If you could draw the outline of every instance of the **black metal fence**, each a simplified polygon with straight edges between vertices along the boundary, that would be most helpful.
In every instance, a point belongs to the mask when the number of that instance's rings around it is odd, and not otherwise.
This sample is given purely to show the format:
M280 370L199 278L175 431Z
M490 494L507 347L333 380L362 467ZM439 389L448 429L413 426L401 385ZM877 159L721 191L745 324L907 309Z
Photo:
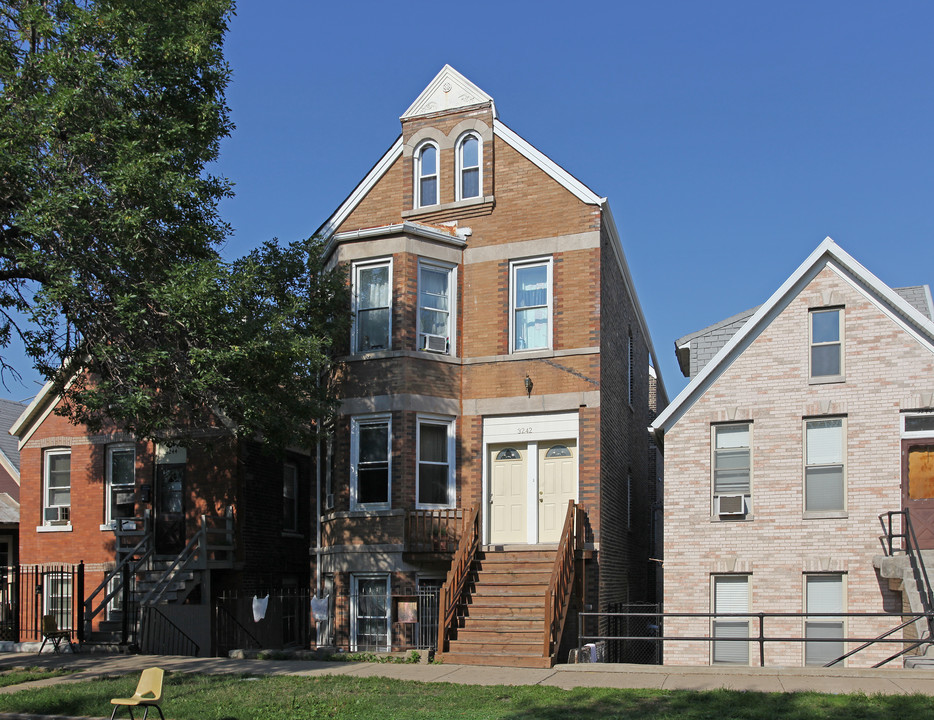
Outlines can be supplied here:
M306 588L276 588L252 594L233 592L225 593L216 601L214 611L214 646L217 656L226 656L231 649L268 649L309 648L313 634L310 612L310 591ZM254 603L258 606L254 613Z
M83 640L83 622L84 564L51 564L47 565L21 565L0 567L0 640L19 642L42 642L42 616L51 615L59 629L71 631L73 639Z
M662 621L659 606L655 604L635 604L613 603L608 605L606 615L606 636L625 638L606 641L604 656L605 662L645 664L661 664L661 648L656 639L660 634Z

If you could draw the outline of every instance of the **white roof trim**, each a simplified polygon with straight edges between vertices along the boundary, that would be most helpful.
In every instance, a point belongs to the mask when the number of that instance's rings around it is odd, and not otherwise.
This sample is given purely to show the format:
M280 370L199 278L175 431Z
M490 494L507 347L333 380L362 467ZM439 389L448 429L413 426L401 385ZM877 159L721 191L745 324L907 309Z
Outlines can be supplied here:
M0 465L11 477L15 481L17 485L21 485L20 476L20 472L13 464L6 454L0 451Z
M315 233L328 240L388 170L391 166L402 154L403 144L401 134L389 149L373 167L340 206Z
M905 327L912 336L934 349L934 323L880 280L833 241L828 236L719 351L652 424L652 432L666 431L672 427L761 332L813 278L827 265L838 272L856 286L856 280L881 298L893 312L885 313Z
M493 98L447 63L399 119L403 120L413 117L440 112L446 112L487 102L493 104ZM493 115L494 119L496 115L494 106Z
M45 384L37 395L21 414L8 431L10 435L19 436L19 448L22 449L37 427L54 409L55 404L53 401L40 416L39 411L47 401L51 392L53 384L50 380Z
M323 253L325 257L330 255L336 245L346 241L361 240L393 234L405 233L452 245L460 249L464 248L468 245L464 238L450 234L432 227L409 221L400 223L357 230L347 231L333 234L326 245Z
M602 205L606 199L597 195L585 185L498 120L494 119L494 135L499 137L573 194L584 203L594 205Z

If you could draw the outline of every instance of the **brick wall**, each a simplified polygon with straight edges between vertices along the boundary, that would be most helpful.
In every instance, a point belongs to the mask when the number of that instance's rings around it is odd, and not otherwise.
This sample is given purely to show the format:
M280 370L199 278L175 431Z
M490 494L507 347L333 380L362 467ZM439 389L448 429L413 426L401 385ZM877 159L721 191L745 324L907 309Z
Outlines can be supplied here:
M850 283L825 267L722 374L666 435L665 546L665 611L670 612L711 612L711 575L736 571L749 574L751 612L803 612L804 572L845 572L847 610L854 612L882 611L899 607L900 600L876 574L871 559L881 553L879 513L900 507L900 477L899 410L919 408L919 392L929 392L934 371L934 357ZM803 511L803 417L844 416L846 420L846 517L805 518ZM749 521L727 522L711 517L711 424L732 420L753 422L753 516ZM844 306L846 382L815 384L808 383L808 308L829 304ZM666 643L666 662L704 664L709 661L709 647L700 643ZM800 643L767 647L768 665L801 665L803 647ZM668 620L666 634L708 634L707 621ZM874 637L886 628L882 621L851 620L848 634ZM895 650L878 646L849 661L854 666L868 665ZM801 634L801 620L773 621L769 633Z

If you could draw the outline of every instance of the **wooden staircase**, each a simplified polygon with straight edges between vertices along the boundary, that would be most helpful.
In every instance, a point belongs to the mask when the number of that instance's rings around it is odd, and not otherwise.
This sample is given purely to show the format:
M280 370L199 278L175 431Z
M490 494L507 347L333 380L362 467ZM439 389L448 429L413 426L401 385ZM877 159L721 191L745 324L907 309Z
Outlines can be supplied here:
M552 656L544 653L546 601L557 551L555 547L530 546L505 550L484 550L478 553L472 567L472 577L468 582L455 625L454 636L449 642L449 649L442 654L446 663L522 667L552 667Z

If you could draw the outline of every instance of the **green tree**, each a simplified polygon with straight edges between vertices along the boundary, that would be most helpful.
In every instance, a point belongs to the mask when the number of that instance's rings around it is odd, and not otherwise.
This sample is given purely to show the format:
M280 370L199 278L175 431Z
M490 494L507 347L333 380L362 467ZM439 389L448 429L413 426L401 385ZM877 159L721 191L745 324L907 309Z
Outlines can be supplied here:
M230 74L221 47L233 6L231 0L0 0L0 347L19 333L37 367L64 395L63 414L94 429L112 422L141 436L163 439L221 416L234 431L261 436L279 445L307 436L311 420L328 410L328 394L318 381L326 365L330 331L343 332L347 305L340 273L320 268L320 245L312 240L281 248L272 242L236 264L224 264L217 249L230 230L218 215L218 201L231 193L229 183L207 171L232 127L224 95Z

